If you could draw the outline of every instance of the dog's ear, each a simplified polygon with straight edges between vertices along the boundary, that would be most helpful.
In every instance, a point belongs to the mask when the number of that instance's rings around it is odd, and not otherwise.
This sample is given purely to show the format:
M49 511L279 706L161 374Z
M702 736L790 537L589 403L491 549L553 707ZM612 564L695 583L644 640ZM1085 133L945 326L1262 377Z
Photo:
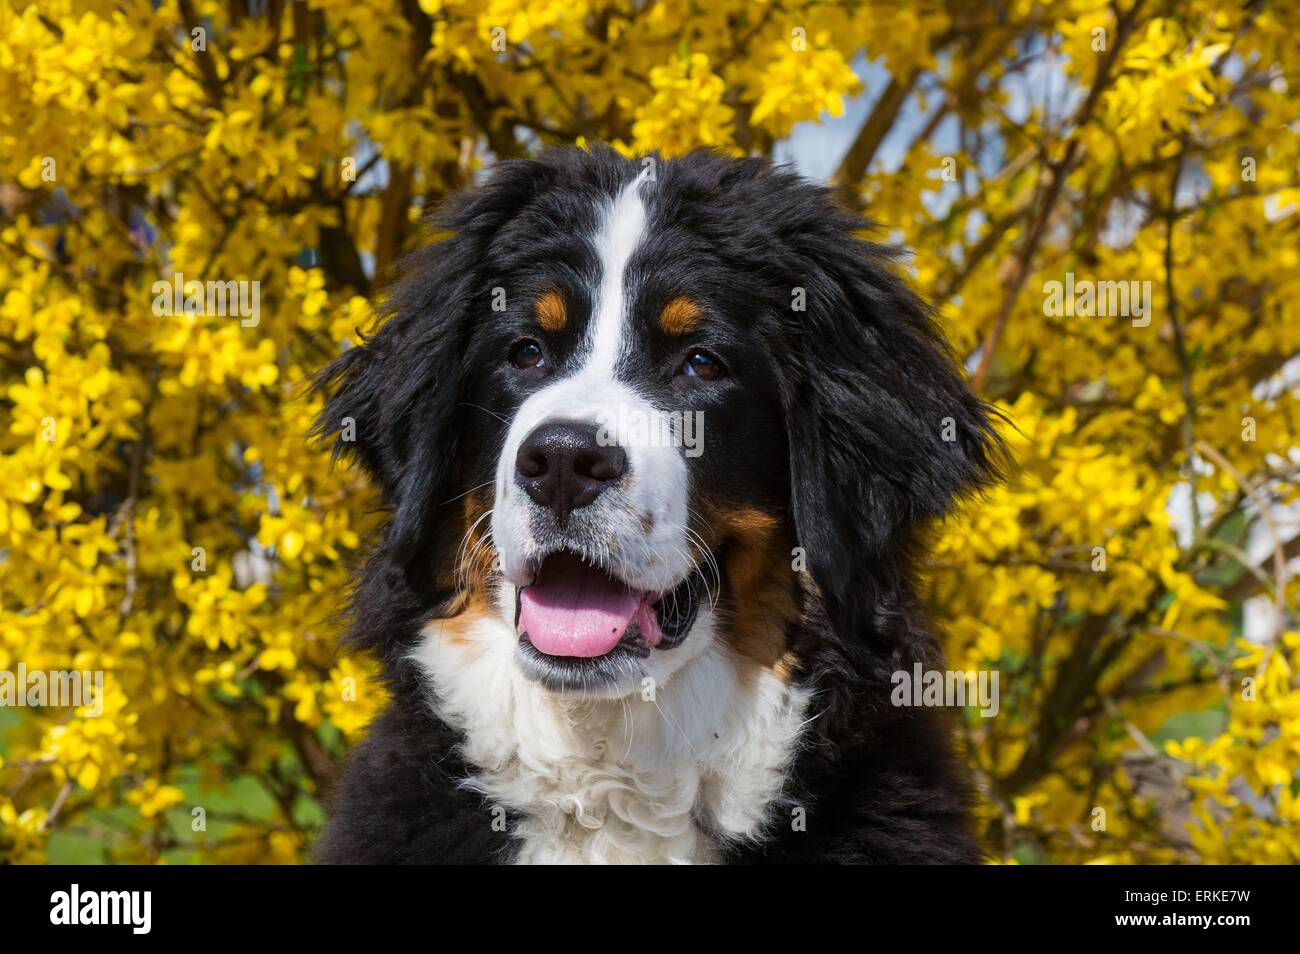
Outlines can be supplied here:
M384 542L399 565L409 564L428 537L437 501L451 496L452 468L458 441L458 395L462 392L459 369L465 331L455 292L450 290L442 306L415 317L392 299L387 306L392 312L374 337L350 349L316 376L314 387L330 395L316 423L316 435L333 439L333 457L350 457L360 463L379 490L392 514ZM444 269L437 268L425 273L425 280L436 281Z
M992 425L993 411L972 394L925 305L892 269L896 251L858 239L863 221L835 211L801 239L799 272L806 277L806 311L790 315L792 341L787 417L794 519L810 570L834 617L861 620L860 611L869 611L881 572L905 568L919 527L951 510L958 498L997 477L1003 457L1002 443Z
M373 337L350 349L314 377L314 389L329 396L315 427L316 436L334 440L334 455L357 459L381 491L392 515L383 541L395 563L408 566L434 537L441 504L454 496L455 463L458 459L465 385L464 358L472 329L475 301L481 301L488 283L482 274L487 247L504 226L553 178L553 170L537 162L522 160L500 164L484 186L451 199L432 219L429 227L446 235L406 257L398 267L398 278L376 308L380 324Z

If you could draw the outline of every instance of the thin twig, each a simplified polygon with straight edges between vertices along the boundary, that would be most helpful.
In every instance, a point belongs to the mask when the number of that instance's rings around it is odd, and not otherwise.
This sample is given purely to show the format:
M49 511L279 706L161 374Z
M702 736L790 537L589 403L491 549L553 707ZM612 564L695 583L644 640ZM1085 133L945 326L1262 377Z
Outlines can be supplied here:
M1244 475L1219 451L1204 441L1197 441L1195 449L1232 476L1237 484L1254 503L1269 534L1273 548L1275 630L1270 644L1275 644L1285 629L1286 619L1285 596L1288 579L1287 560L1280 535L1268 502L1251 481Z

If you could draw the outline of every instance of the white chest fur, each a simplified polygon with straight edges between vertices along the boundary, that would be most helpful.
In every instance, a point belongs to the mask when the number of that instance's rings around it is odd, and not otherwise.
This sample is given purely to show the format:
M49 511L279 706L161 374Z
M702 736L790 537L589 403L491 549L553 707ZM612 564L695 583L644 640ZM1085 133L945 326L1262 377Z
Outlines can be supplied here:
M770 672L740 663L728 648L710 639L702 651L647 699L638 695L619 700L565 700L523 677L514 661L516 638L510 626L496 617L483 617L448 639L437 621L429 626L414 657L436 685L440 717L465 734L464 757L480 770L466 783L507 812L523 842L518 859L524 863L706 863L717 859L718 839L759 839L772 801L778 796L806 716L808 692L788 686Z

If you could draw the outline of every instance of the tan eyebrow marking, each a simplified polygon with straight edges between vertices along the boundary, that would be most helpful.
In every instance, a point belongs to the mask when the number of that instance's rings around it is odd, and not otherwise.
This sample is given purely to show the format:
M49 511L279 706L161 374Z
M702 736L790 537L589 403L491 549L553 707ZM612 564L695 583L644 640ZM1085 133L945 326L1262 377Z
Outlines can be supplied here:
M564 328L567 322L567 313L565 301L558 291L548 291L539 297L535 304L535 312L537 320L543 330L553 333L558 332Z
M693 331L698 325L702 318L702 313L698 305L686 297L676 297L666 304L659 317L659 323L662 330L668 335L679 336Z

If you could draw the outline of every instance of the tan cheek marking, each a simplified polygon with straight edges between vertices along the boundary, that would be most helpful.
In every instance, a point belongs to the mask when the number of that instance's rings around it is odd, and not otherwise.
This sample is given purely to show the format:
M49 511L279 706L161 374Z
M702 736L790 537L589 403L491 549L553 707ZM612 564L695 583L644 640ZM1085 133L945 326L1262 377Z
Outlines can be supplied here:
M488 583L493 557L492 548L487 544L485 522L478 520L490 508L491 499L489 491L481 490L467 495L463 504L460 533L462 544L457 551L457 562L451 569L451 579L443 579L442 585L455 589L455 595L439 614L441 618L433 619L429 625L436 630L440 638L457 645L469 645L473 642L468 635L473 626L492 612L488 592Z
M798 663L788 644L788 625L799 617L797 591L788 555L794 538L778 516L751 508L713 513L710 521L720 536L731 544L724 569L729 611L724 625L729 643L737 654L788 684Z
M773 663L765 667L770 672L782 683L788 686L793 678L796 671L799 667L800 660L793 650L787 650Z
M468 643L467 634L474 623L491 612L487 589L494 554L486 539L486 521L478 519L491 508L490 491L483 490L467 495L464 500L458 537L461 542L456 549L455 562L447 564L441 571L437 583L439 587L453 590L454 594L440 610L430 625L436 628L441 638L457 644Z
M659 322L661 329L668 335L679 336L689 333L697 328L702 317L702 313L699 307L690 299L678 296L667 303L660 315Z
M462 524L459 538L461 542L456 553L457 563L455 569L457 576L452 585L457 589L466 589L472 591L485 590L493 559L493 550L486 537L488 527L484 516L491 508L490 491L478 490L466 496L462 511Z
M567 311L564 299L558 292L548 291L538 298L535 305L535 312L536 318L541 328L550 333L556 333L562 330L567 322Z
M471 592L463 591L459 595L448 616L430 621L429 626L437 633L439 638L455 645L469 646L475 642L468 635L474 625L488 616L492 611L485 594L478 591Z

